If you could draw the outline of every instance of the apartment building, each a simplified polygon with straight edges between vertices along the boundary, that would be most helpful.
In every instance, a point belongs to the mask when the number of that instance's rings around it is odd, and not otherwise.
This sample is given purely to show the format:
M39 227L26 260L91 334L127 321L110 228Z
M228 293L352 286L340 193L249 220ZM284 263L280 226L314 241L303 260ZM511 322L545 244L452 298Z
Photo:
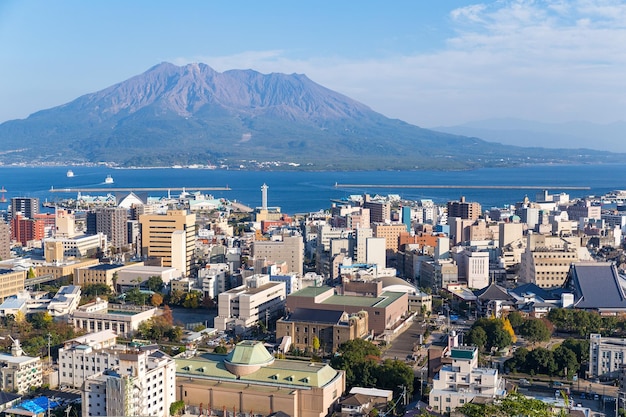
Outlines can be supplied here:
M433 387L429 394L429 406L436 412L440 413L444 412L448 413L465 404L477 398L492 399L506 396L505 382L496 369L490 368L479 368L478 363L478 349L474 346L452 346L450 352L451 364L444 365L433 380Z
M152 345L136 349L116 344L116 336L113 331L108 330L89 334L65 342L59 350L59 381L61 386L82 390L82 415L95 416L117 415L145 415L165 417L169 415L169 407L175 400L175 378L176 368L175 361Z
M102 233L92 235L81 235L70 238L60 237L44 240L44 249L46 253L46 260L53 259L48 262L61 261L65 258L83 258L96 255L100 251L105 253L108 249L108 241L106 235Z
M399 238L401 234L406 233L406 227L403 223L389 224L377 223L373 223L373 237L378 238L385 238L385 247L387 251L398 252Z
M286 236L280 241L254 241L252 247L252 254L255 260L263 260L266 262L278 262L283 261L287 263L288 268L288 272L297 274L301 276L303 274L304 252L304 242L302 236Z
M114 247L119 248L124 245L128 244L127 222L128 214L128 209L117 207L102 207L95 210L95 219L96 233L103 233L107 236L109 244Z
M106 370L100 375L92 376L85 381L82 396L82 409L83 415L94 416L147 416L166 417L170 415L170 406L176 399L176 365L173 359L159 350L146 350L140 349L135 352L121 353L117 355L117 365L114 369Z
M467 202L462 195L459 201L449 201L447 204L447 214L448 218L453 217L462 219L475 220L479 218L481 214L481 205L476 202Z
M31 357L24 355L18 340L13 340L13 343L10 354L0 353L0 391L13 391L19 394L27 394L31 388L39 388L42 384L42 364L39 357Z

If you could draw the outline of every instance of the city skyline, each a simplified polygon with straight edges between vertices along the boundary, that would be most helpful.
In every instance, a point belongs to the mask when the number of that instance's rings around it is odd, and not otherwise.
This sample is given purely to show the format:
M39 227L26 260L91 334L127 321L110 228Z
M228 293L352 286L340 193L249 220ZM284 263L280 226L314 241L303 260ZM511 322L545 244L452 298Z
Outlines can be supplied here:
M0 106L0 122L25 117L36 111L56 106L122 81L166 60L178 65L201 61L219 71L248 68L261 72L304 73L314 81L364 103L379 113L424 127L458 124L474 120L514 117L545 122L588 121L604 124L623 119L626 59L620 49L626 34L626 1L483 1L456 0L424 3L401 1L383 5L372 1L361 2L358 6L321 1L286 5L275 2L216 3L190 2L185 4L108 2L99 4L65 1L58 3L9 1L0 5L0 41L4 47L0 59L0 93L5 99Z

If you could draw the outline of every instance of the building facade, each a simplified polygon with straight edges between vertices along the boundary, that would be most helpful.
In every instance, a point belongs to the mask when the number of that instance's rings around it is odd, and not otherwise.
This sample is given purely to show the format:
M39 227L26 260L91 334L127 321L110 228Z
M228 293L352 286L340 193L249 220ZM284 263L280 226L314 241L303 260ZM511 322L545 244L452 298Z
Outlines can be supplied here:
M500 376L497 369L487 368L479 368L478 363L478 349L473 346L457 346L450 349L451 364L443 366L433 380L433 387L429 394L429 404L433 411L440 413L453 411L478 397L490 399L506 396L505 381Z
M275 359L263 346L261 342L253 341L242 341L235 348L228 356L206 354L187 359L177 359L177 399L185 403L190 414L214 414L226 412L236 414L270 415L280 410L291 417L324 417L331 414L345 388L345 372L335 370L327 364Z
M257 274L246 279L246 284L219 294L218 299L218 315L214 320L214 327L223 331L232 329L239 333L243 333L250 327L261 321L265 322L270 319L282 316L284 310L286 293L286 287L284 282L271 282L268 275Z
M190 274L192 257L195 246L195 224L196 218L195 214L189 214L183 210L168 210L165 215L153 214L144 214L139 216L141 240L141 255L149 257L163 258L163 266L175 267L186 276Z
M137 331L140 323L158 315L158 309L154 307L109 304L104 300L97 300L81 306L71 314L69 322L76 328L89 332L98 332L104 330L111 330L120 336L131 336Z
M276 340L286 336L290 336L292 346L300 350L312 352L319 350L326 352L335 352L340 345L350 340L364 338L369 335L368 326L368 313L364 311L354 314L350 314L339 311L325 311L305 309L297 309L276 322Z

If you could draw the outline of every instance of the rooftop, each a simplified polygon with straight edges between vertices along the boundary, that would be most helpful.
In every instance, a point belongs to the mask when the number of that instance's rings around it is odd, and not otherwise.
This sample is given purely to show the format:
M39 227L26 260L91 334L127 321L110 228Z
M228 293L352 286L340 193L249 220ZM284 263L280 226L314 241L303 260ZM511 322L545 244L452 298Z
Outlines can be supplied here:
M361 307L368 307L385 308L403 296L406 296L406 293L398 292L384 292L378 297L349 296L345 295L334 295L323 300L321 304L341 305Z

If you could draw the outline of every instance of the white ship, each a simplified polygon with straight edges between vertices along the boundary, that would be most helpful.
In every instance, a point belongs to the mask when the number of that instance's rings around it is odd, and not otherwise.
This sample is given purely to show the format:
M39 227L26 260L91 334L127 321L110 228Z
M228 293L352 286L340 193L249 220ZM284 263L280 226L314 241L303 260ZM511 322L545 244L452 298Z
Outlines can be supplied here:
M66 172L66 177L70 178L74 177L74 174L72 170L71 169Z
M113 184L114 182L114 181L111 175L107 175L107 176L104 181L105 184Z

